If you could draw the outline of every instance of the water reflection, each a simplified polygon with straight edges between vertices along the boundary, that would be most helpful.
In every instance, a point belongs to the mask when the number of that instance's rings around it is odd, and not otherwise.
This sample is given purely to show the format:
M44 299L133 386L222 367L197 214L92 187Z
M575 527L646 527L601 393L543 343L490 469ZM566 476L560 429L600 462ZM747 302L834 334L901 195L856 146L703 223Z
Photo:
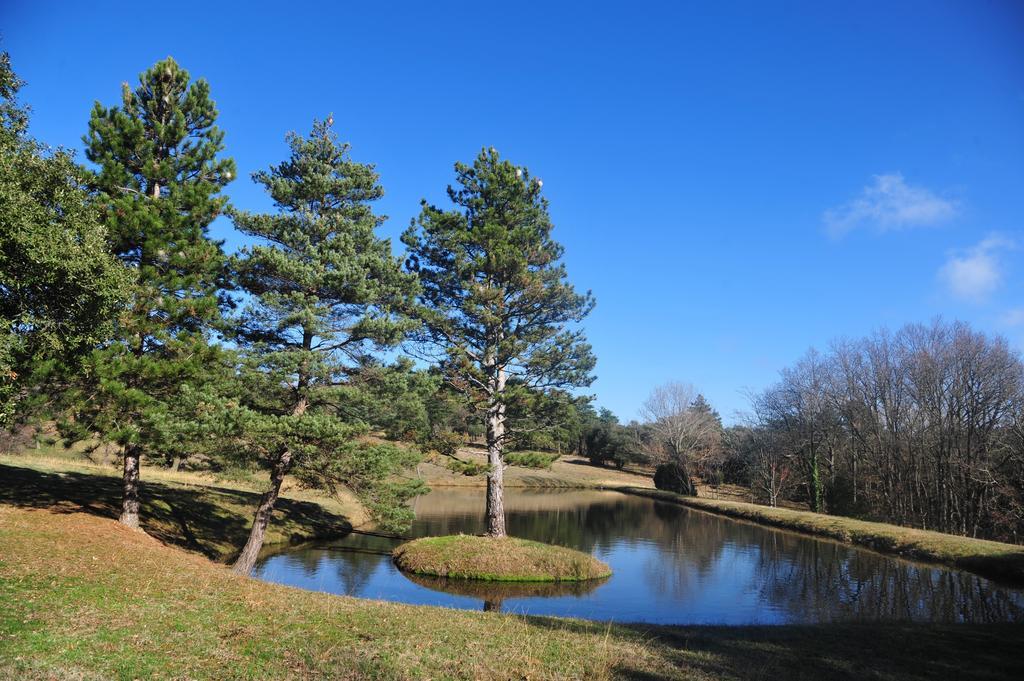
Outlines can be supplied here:
M453 579L406 574L407 578L413 582L428 589L443 593L472 597L483 601L483 611L501 611L504 601L511 599L536 598L550 598L558 596L580 596L590 593L609 580L599 579L577 582L534 583L524 582L490 582L460 579Z
M509 534L589 551L612 566L614 573L609 580L548 591L549 584L517 592L507 585L408 578L394 568L388 555L397 542L381 537L351 535L343 540L295 547L261 560L257 574L267 580L341 594L461 608L500 608L507 611L582 617L601 620L723 624L898 620L941 622L1024 621L1024 593L966 573L916 564L823 540L816 540L646 499L602 491L545 491L513 490L506 500ZM409 534L416 536L483 532L482 490L454 489L434 491L414 501L418 519Z

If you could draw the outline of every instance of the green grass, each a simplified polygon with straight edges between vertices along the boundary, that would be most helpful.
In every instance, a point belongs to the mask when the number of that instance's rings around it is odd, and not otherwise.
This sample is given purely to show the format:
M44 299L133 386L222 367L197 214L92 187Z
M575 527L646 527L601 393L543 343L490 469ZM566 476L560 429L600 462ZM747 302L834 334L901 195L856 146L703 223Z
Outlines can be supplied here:
M739 519L827 538L913 559L944 564L1011 584L1024 584L1024 547L1015 545L843 517L783 508L777 508L742 502L727 501L685 496L662 490L630 487L615 487L619 491L671 502Z
M396 565L404 571L419 575L471 580L510 582L576 582L604 578L611 575L611 570L606 564L585 553L567 548L519 538L509 537L498 538L466 535L418 538L394 549L393 555Z
M505 454L505 461L510 465L530 468L543 469L550 469L552 465L559 457L558 453L554 453L535 451L517 451Z

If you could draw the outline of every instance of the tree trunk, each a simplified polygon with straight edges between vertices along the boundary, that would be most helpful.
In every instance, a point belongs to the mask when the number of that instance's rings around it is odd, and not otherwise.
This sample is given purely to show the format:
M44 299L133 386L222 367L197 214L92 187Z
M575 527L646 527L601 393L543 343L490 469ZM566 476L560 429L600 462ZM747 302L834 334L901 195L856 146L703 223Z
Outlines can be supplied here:
M505 429L505 406L503 400L505 377L504 370L498 370L492 386L492 395L487 414L487 432L488 464L486 510L486 534L492 537L506 537L505 515L503 504L503 452Z
M182 457L177 455L172 458L171 472L179 472Z
M262 496L254 518L249 537L239 556L233 565L233 572L247 575L251 573L263 544L267 527L271 519L275 503L279 497L281 486L291 464L291 451L285 450L272 469L270 487Z
M489 470L487 476L486 521L486 532L489 537L506 537L505 517L503 503L503 463L500 449L488 445L488 456Z
M822 494L819 463L818 458L817 451L812 448L810 465L811 471L811 478L810 482L811 492L811 510L814 512L822 512Z
M256 512L247 542L232 568L236 573L247 575L251 573L263 544L267 527L270 521L285 476L290 469L292 461L292 451L285 448L271 469L271 487L263 494ZM305 413L308 404L306 396L301 392L306 386L306 375L304 369L300 376L298 385L301 395L292 410L292 416L299 416ZM307 330L304 334L304 347L308 349L312 334Z
M137 445L130 444L125 447L124 454L122 511L119 522L133 529L139 529L139 508L140 450Z

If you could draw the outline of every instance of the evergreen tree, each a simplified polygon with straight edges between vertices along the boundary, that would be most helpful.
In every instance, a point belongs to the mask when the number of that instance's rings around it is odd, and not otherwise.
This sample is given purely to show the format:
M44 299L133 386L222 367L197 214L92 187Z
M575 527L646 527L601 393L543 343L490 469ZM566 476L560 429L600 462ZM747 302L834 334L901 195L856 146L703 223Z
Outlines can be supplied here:
M206 80L195 80L170 57L143 73L135 90L124 84L121 106L107 108L96 102L85 141L87 158L99 167L93 179L113 251L134 273L130 310L117 319L117 340L94 354L78 399L70 433L81 435L93 432L124 447L124 488L121 523L138 527L140 456L157 454L183 442L182 426L191 420L180 392L185 385L199 386L219 359L219 348L208 343L210 330L218 324L224 300L220 293L226 268L220 244L207 238L208 226L224 209L226 199L219 194L234 172L234 161L220 157L224 135L215 125L217 112Z
M107 251L105 234L83 188L83 171L65 150L47 153L43 146L27 135L28 111L15 100L22 83L12 70L7 52L0 54L0 325L0 425L9 425L16 409L33 387L32 377L42 365L59 359L67 365L106 339L111 330L110 320L124 300L129 272Z
M541 194L542 183L525 169L503 161L493 148L482 150L472 165L455 164L458 188L448 187L448 195L455 208L447 211L424 202L420 216L403 235L411 265L418 270L423 288L421 317L425 325L422 340L443 350L443 371L450 384L462 391L485 419L488 458L486 517L489 536L506 535L503 502L503 451L514 434L507 426L508 406L514 400L528 398L526 392L589 385L595 360L580 331L568 328L588 315L594 303L590 294L576 294L560 261L564 248L552 239L547 200Z
M427 369L415 369L413 361L406 357L401 357L392 364L385 364L378 361L366 362L353 371L339 404L343 417L363 421L375 430L382 431L389 439L423 443L428 441L432 433L431 410L443 405L432 404L441 398L437 393L441 386L440 376Z
M385 218L375 215L370 204L384 194L373 167L350 160L348 144L340 144L329 122L315 122L310 137L289 134L290 158L253 178L265 187L279 211L273 215L231 211L237 229L263 243L244 249L236 264L237 280L252 301L239 322L238 341L247 354L245 404L253 412L251 450L270 472L270 486L259 502L248 541L233 568L247 574L255 563L285 475L292 473L305 483L330 489L343 483L359 496L385 525L400 525L410 517L404 502L423 488L417 481L393 483L393 475L417 460L410 450L389 445L373 445L359 441L367 426L362 420L344 419L340 408L351 371L368 362L372 351L397 345L413 325L401 312L409 307L417 291L416 277L403 272L387 241L377 237L375 231Z

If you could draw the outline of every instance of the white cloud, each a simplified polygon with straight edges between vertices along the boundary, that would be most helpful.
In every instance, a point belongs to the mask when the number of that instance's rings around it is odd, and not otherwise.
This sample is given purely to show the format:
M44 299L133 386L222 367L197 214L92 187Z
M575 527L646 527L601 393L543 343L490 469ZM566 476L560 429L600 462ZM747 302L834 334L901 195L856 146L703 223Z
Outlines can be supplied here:
M1024 326L1024 306L1007 310L1002 316L1000 320L1003 326L1011 327Z
M912 227L932 226L948 220L955 216L958 208L954 202L940 197L925 188L908 185L899 172L873 176L873 183L863 188L860 196L838 207L825 211L823 218L827 232L836 239L861 226L869 226L881 232Z
M959 299L981 303L999 288L1003 280L1001 256L1005 251L1014 247L1014 241L994 234L961 254L952 253L938 273L952 295Z

